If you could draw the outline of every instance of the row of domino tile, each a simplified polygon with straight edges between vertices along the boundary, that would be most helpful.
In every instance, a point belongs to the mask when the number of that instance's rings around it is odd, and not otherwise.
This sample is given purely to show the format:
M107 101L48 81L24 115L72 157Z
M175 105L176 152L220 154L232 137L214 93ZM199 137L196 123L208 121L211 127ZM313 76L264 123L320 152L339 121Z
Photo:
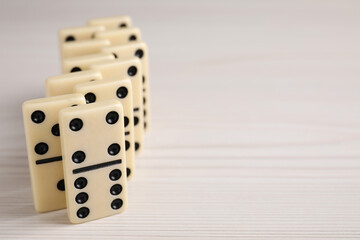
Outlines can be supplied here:
M73 223L80 223L116 214L124 211L127 205L127 181L134 176L135 156L142 150L144 134L149 127L149 89L148 52L146 44L141 39L140 29L132 26L131 20L128 16L90 19L87 26L63 29L59 30L59 40L63 74L46 78L46 97L27 101L23 105L23 112L27 149L35 209L39 212L47 212L67 208L69 220Z

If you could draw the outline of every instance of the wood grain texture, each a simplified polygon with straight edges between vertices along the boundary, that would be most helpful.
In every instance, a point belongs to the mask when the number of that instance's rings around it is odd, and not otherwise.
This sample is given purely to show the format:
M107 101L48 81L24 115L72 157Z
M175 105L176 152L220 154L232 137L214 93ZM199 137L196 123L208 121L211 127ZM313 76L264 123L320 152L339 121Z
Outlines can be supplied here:
M0 39L2 71L0 129L0 239L256 239L360 239L360 62L359 3L354 1L182 1L177 3L168 1L135 1L127 2L105 0L100 2L70 1L9 1L1 3L0 25L3 33ZM70 224L64 210L38 215L33 207L20 104L27 99L44 96L44 81L46 77L61 73L56 33L59 28L84 25L88 18L128 14L142 31L142 36L149 46L152 108L152 129L146 137L146 144L143 154L136 160L137 174L129 184L129 205L127 211L123 214L79 225Z

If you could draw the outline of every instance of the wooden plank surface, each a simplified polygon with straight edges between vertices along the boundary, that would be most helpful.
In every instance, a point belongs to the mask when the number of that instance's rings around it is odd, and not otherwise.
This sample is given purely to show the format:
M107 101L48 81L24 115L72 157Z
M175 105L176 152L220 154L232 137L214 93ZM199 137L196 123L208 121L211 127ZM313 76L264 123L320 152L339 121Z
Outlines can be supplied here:
M0 40L1 66L2 72L0 130L0 239L265 239L360 239L360 44L359 1L180 1L98 1L17 1L1 2L0 14L2 34ZM89 18L129 14L141 29L144 40L148 43L150 52L151 95L153 115L151 131L146 137L146 145L143 154L136 160L137 174L129 184L129 205L127 211L123 214L79 225L70 224L64 210L38 215L33 206L22 122L21 105L25 100L44 96L44 78L60 73L57 33L58 28L83 25Z

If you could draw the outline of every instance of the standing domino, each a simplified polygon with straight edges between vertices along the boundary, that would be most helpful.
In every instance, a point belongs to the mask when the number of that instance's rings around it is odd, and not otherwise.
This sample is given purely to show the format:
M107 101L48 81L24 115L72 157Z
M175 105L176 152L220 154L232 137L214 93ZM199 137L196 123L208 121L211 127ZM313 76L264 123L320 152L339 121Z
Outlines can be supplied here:
M110 53L97 53L99 54L94 54L67 58L63 60L62 68L62 72L65 73L75 72L89 69L89 66L97 62L101 62L102 61L115 59L114 55Z
M94 38L96 32L104 31L106 27L102 26L98 25L99 26L86 26L78 27L66 28L59 30L58 34L60 50L62 59L67 57L72 56L70 51L75 47L73 46L79 46L77 45L72 45L74 44L67 45L67 43L72 43L86 40L90 40ZM70 46L68 47L64 47L64 45ZM93 45L89 45L90 47L94 47Z
M103 31L105 30L105 27L100 25L96 25L98 26L88 26L76 27L60 29L58 33L60 46L61 45L66 42L80 41L85 40L89 40L93 38L94 38L96 32Z
M118 99L122 104L124 112L125 141L126 153L126 163L127 169L126 169L128 180L129 180L133 177L134 169L135 152L134 141L134 126L140 125L138 117L134 117L133 112L133 106L132 87L131 83L129 79L123 80L117 77L109 79L104 79L100 81L96 81L83 83L79 84L74 87L74 92L80 93L84 95L88 103L95 102L112 99Z
M64 188L63 171L63 166L61 151L58 113L61 109L75 105L85 104L85 100L82 94L69 94L60 96L30 100L23 103L23 113L29 164L35 208L38 212L46 212L64 208L66 207Z
M141 150L143 145L144 131L143 105L142 98L143 100L142 83L142 75L141 64L139 60L135 58L126 61L110 60L99 63L94 64L89 67L93 70L98 71L102 74L103 78L108 78L117 77L121 79L130 79L132 84L133 94L133 105L134 117L138 119L138 124L135 125L135 150L138 154Z
M142 78L143 82L143 88L144 94L143 98L144 110L144 124L145 132L149 128L150 116L149 85L149 81L148 58L148 52L146 44L143 42L132 42L132 43L121 45L112 46L103 48L103 52L115 54L113 55L120 60L128 59L131 58L136 57L140 59L142 66L143 74Z
M89 104L76 107L63 109L60 113L61 144L64 161L64 174L68 217L72 223L81 223L116 214L122 212L127 207L127 191L126 168L123 113L123 109L121 103L117 100L110 100L97 103Z
M102 75L99 71L91 70L85 70L87 71L82 71L53 76L46 79L45 84L46 92L46 96L54 96L58 95L69 94L73 92L73 88L76 84L86 82L98 80L102 79Z
M132 19L128 16L117 16L119 17L114 17L100 18L92 19L88 21L88 25L91 26L103 26L107 29L113 29L130 27L132 25L131 20Z

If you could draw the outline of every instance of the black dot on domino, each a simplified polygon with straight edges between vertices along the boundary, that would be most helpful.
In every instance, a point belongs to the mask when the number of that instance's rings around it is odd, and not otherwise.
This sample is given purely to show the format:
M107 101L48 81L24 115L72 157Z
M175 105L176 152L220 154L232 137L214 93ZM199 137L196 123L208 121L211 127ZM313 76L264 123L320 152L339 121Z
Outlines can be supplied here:
M124 119L124 127L126 127L129 123L129 118L125 116Z
M132 35L129 37L129 41L134 41L138 38L134 35Z
M117 155L120 151L120 145L116 143L111 144L108 148L108 154L113 155L111 156Z
M127 169L127 176L128 178L131 174L131 171L128 167Z
M70 35L66 37L65 42L74 41L76 40L74 36Z
M79 204L83 204L83 203L87 202L88 198L89 198L87 193L83 192L80 193L76 195L78 196L75 197L75 201Z
M142 82L145 83L145 76L142 76Z
M144 96L143 98L143 104L147 103L146 102L146 98Z
M37 154L42 155L46 153L47 153L49 148L47 144L43 142L41 142L37 144L36 145L34 149Z
M129 141L125 141L125 148L127 151L130 147L130 145Z
M145 121L144 123L144 127L146 130L147 126L147 123Z
M82 120L78 118L76 118L72 120L71 121L69 124L70 129L73 131L78 131L82 128L83 124Z
M74 183L75 188L80 189L82 189L86 187L87 183L87 179L83 177L80 177L76 179Z
M139 149L140 145L138 142L135 142L135 151L137 151Z
M81 163L85 160L86 156L84 152L82 151L76 151L72 156L72 160L73 162L78 164Z
M90 211L87 207L81 207L77 212L77 216L80 218L85 218L89 215Z
M38 110L34 111L31 115L31 119L34 123L38 124L41 123L45 120L45 116L44 112L40 111L41 110Z
M119 114L117 112L113 111L109 112L106 116L106 122L109 124L114 124L118 121L119 117Z
M134 66L130 66L132 67L129 67L128 71L127 71L129 76L135 76L137 72L137 68Z
M145 109L143 112L144 117L145 116L146 116L147 113Z
M115 58L118 58L117 54L113 53L112 53Z
M139 120L139 118L135 116L134 119L134 126L136 126L138 124Z
M110 193L113 195L118 195L120 194L122 190L122 186L120 184L116 184L112 186L110 190Z
M51 131L54 136L60 136L59 124L55 124L52 128Z
M83 70L79 67L75 67L73 68L72 68L70 72L76 72L81 71Z
M112 201L111 206L112 209L116 210L122 207L123 203L124 202L120 199L116 199Z
M57 184L57 186L58 190L63 191L65 191L65 188L64 179L60 180Z
M143 50L139 49L137 51L136 49L135 55L136 57L141 58L142 58L144 54Z
M127 24L125 23L120 23L119 26L119 28L123 28L127 27Z
M116 93L117 97L122 99L126 97L128 93L128 89L125 87L120 87L118 88Z
M122 175L121 171L119 169L115 169L111 171L109 175L110 180L115 181L119 179L120 179L120 178Z
M90 92L90 93L85 94L86 103L88 103L86 104L92 103L96 101L96 97L95 94Z

